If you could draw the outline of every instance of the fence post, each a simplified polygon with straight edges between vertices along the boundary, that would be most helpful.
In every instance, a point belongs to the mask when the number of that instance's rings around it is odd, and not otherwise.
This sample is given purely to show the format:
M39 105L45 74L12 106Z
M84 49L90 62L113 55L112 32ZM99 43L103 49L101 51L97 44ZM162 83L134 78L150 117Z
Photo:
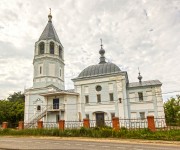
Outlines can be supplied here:
M2 125L2 129L4 129L8 128L8 122L3 122Z
M113 117L112 120L113 129L118 130L120 129L119 118L120 117Z
M24 122L23 121L19 121L18 128L19 130L23 130L24 128Z
M64 130L65 128L65 120L59 120L59 128L60 130Z
M37 128L40 129L44 128L43 127L43 121L38 121L37 124L38 124Z
M90 122L88 118L84 118L83 121L83 127L86 128L90 128Z
M148 125L148 129L152 131L153 132L155 132L156 128L155 127L154 116L147 116Z

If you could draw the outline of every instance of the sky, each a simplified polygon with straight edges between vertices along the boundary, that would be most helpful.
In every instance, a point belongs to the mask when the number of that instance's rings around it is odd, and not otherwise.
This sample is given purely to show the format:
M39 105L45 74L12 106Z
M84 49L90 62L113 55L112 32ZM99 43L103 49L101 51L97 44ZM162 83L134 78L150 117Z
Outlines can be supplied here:
M71 79L77 77L82 70L90 65L97 64L99 61L100 39L102 38L105 51L105 57L108 62L112 62L119 66L121 70L128 72L129 82L138 82L138 66L143 77L142 81L159 79L163 84L162 91L164 100L170 97L180 93L180 15L180 0L91 0L7 0L0 0L0 87L0 99L4 99L14 92L22 91L26 88L32 87L33 75L33 65L34 47L46 25L48 21L49 7L52 11L52 21L61 42L64 47L65 59L65 81L66 89L73 89L73 83Z

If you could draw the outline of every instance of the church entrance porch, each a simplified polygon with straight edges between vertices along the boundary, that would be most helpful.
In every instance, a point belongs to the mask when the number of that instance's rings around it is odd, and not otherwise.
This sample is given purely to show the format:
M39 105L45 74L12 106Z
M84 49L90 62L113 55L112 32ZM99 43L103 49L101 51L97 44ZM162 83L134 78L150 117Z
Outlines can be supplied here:
M96 126L101 127L105 125L104 114L103 112L98 112L100 113L96 113Z

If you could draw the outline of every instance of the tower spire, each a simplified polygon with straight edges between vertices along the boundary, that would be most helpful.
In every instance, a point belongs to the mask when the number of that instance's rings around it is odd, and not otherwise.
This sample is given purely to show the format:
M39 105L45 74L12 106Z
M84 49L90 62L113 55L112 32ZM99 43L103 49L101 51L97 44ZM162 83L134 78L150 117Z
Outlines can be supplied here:
M139 74L138 72L139 76L138 74L139 83L141 83L142 77L140 73L139 66L138 68Z
M100 47L101 46L100 52L99 50L99 54L102 56L100 56L100 60L99 64L106 63L104 55L105 54L105 50L103 48L102 39L100 39L101 43Z
M51 8L49 8L50 12L48 16L49 20L47 21L52 22L52 17L51 12Z

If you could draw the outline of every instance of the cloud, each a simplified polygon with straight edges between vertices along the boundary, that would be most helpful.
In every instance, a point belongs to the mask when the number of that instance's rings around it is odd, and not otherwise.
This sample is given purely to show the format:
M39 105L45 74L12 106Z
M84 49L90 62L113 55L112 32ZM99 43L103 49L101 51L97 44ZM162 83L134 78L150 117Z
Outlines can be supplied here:
M49 8L52 8L53 23L60 39L64 47L65 53L65 66L66 88L73 88L73 83L70 79L76 77L83 69L90 65L97 64L99 60L100 38L102 38L107 60L117 64L123 70L129 71L128 72L130 82L137 81L138 72L137 68L139 67L144 80L159 79L163 84L162 88L163 92L168 92L180 90L180 75L179 63L180 47L179 43L180 33L180 1L174 0L158 0L160 1L153 0L149 1L145 0L111 0L113 1L105 0L68 0L64 1L54 0L50 1L44 0L33 1L13 0L6 1L0 0L0 6L1 10L0 15L1 19L0 28L0 80L1 82L0 99L8 95L9 92L16 90L23 90L24 84L27 87L32 85L32 80L33 68L32 64L34 48L35 43L41 34L47 22L47 16L49 12ZM8 83L5 85L5 80ZM14 87L15 84L19 86Z

